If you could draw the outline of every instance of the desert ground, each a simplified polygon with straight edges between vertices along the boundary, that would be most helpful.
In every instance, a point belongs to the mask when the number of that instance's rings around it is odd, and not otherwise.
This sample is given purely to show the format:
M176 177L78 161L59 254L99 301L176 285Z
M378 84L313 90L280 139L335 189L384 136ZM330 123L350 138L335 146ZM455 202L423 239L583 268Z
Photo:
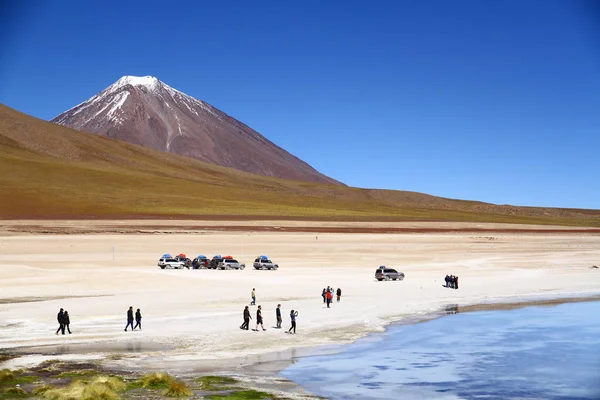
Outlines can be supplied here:
M39 353L50 358L95 358L134 369L155 370L173 369L195 371L219 367L238 368L266 361L286 361L310 347L350 342L371 332L382 331L390 322L413 320L452 306L500 302L526 302L533 299L596 295L600 292L600 265L600 233L568 230L528 231L526 227L477 224L444 225L456 228L455 232L423 232L419 223L409 223L416 233L330 233L319 224L273 222L282 226L314 227L315 232L267 232L255 228L261 224L248 223L240 229L240 223L192 222L97 222L75 221L51 223L3 221L0 228L0 349L24 355L11 361L9 367L20 367L40 361ZM163 253L211 256L215 254L231 255L247 265L244 271L185 270L160 270L156 262ZM249 304L251 289L256 287L257 305L262 305L266 331L240 331L244 306ZM406 273L404 281L377 282L374 278L375 269L382 264ZM141 308L143 316L143 331L124 332L127 307ZM56 315L61 306L70 312L72 335L56 335ZM328 285L343 289L342 301L327 309L322 301L321 290ZM258 254L266 254L281 266L278 271L256 271L251 263ZM299 310L297 335L288 335L290 309ZM459 290L443 288L445 274L459 275ZM281 303L285 329L275 329L275 307ZM221 231L201 230L199 226L229 225L237 228ZM256 306L251 306L251 328L255 327ZM118 225L132 228L124 234L112 228ZM140 226L161 226L159 230L144 231ZM391 224L379 223L368 226L386 228ZM350 223L335 223L335 227L354 226ZM186 224L196 228L185 231Z

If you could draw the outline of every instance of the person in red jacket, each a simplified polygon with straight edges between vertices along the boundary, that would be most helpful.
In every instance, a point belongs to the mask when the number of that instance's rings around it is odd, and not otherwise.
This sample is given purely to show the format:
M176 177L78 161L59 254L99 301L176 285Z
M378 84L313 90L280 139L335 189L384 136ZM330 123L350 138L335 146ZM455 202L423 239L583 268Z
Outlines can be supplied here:
M333 296L331 290L327 290L326 295L327 308L330 308L330 306L332 299Z

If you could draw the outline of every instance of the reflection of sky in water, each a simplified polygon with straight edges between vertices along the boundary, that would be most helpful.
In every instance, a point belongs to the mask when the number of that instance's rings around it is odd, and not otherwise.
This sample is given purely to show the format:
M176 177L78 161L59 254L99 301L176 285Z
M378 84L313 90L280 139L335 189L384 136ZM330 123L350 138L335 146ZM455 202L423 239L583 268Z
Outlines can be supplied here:
M418 324L392 327L384 334L375 335L346 347L340 354L303 358L281 373L316 394L336 399L481 399L491 400L512 399L600 400L600 302L564 304L554 307L532 307L509 311L494 311L457 314Z

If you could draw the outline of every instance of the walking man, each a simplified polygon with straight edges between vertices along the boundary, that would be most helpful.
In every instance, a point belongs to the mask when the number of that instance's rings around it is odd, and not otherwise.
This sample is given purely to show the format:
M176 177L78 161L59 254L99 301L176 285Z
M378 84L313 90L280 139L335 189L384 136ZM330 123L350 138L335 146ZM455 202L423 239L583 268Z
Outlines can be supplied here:
M263 325L263 321L261 307L259 304L257 311L256 318L257 316L256 329L254 330L258 331L258 326L260 325L263 331L267 331L266 330Z
M58 335L61 331L63 335L65 334L64 319L64 312L63 308L60 308L60 310L58 314L57 315L57 320L59 324L59 326L56 332L56 335Z
M458 278L456 275L454 278L454 285L455 287L453 288L458 289Z
M133 326L134 316L133 308L134 307L130 306L127 312L127 324L124 330L125 331L127 331L127 329L130 325L133 331L134 324Z
M449 285L449 281L450 279L448 273L445 277L445 284L447 285L445 285L448 289Z
M281 309L280 310L281 304L278 304L276 310L276 318L277 322L276 327L277 329L281 329L282 322Z
M249 329L249 322L251 318L251 317L248 305L247 307L246 305L243 314L243 318L244 322L243 323L240 327L240 329L247 330Z
M288 332L289 333L291 334L293 329L293 334L297 333L296 332L296 318L298 315L298 311L291 310L290 315L291 322L291 326Z
M73 333L70 330L70 318L68 313L69 312L65 310L63 316L63 333L64 335L65 327L69 334Z
M253 288L251 294L252 301L251 301L250 305L256 305L256 299L255 288Z
M338 288L336 292L337 298L337 302L340 302L341 297L342 293L342 292L341 288Z
M134 331L138 326L140 330L142 330L142 326L141 323L142 317L140 309L138 308L136 311L135 316L136 324L133 328Z
M326 302L326 297L327 289L325 288L323 288L322 295L324 305Z

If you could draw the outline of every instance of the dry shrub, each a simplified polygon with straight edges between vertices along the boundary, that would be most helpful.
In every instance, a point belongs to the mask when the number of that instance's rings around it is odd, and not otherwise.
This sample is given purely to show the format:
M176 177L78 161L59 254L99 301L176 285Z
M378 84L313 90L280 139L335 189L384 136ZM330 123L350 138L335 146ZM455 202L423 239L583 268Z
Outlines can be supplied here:
M43 385L38 387L33 390L32 394L36 396L41 396L46 392L56 387L49 385Z
M27 391L26 391L20 387L14 387L6 389L5 389L3 393L4 395L3 397L11 398L20 397L27 397L28 395Z
M192 395L192 392L187 386L184 382L173 380L170 384L169 388L166 390L164 395L168 397L188 397Z
M15 379L15 373L8 369L2 369L4 370L0 370L0 384L3 384L11 381Z
M43 397L49 400L115 400L119 398L118 392L124 391L126 386L119 378L104 376L98 376L89 381L78 380L71 383L67 387L47 390L43 393Z
M166 373L159 372L157 373L153 373L142 376L140 380L143 388L152 389L169 389L171 385L175 380L173 377Z

